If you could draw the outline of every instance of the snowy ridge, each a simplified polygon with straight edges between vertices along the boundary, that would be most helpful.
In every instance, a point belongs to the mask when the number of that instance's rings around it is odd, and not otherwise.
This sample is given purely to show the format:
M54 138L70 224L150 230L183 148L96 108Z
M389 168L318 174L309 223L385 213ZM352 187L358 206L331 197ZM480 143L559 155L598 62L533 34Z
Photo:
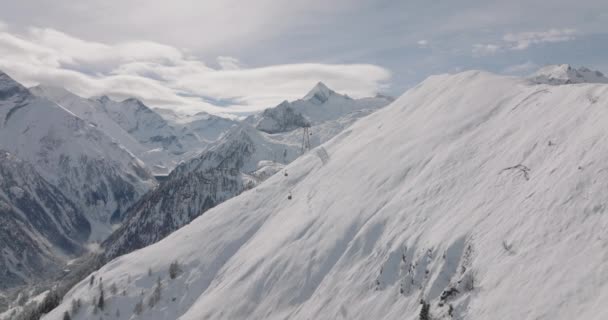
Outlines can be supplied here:
M593 71L585 67L581 67L576 69L571 66L566 64L560 65L549 65L542 68L528 78L533 82L538 84L561 85L566 84L589 83L608 83L608 78L598 71Z
M606 202L608 147L604 142L608 134L605 123L608 118L608 86L594 84L541 88L519 79L474 71L431 77L388 106L355 123L341 134L287 166L290 176L274 175L263 184L213 208L183 228L158 243L112 261L94 274L107 287L114 282L124 294L106 294L106 311L137 319L419 319L420 301L428 302L432 319L545 319L558 320L581 319L602 320L607 317L608 279ZM61 305L43 319L60 319L74 298L90 301L100 293L85 280L72 289ZM178 260L182 272L174 279L168 278L169 265ZM93 308L86 305L71 319L89 319ZM143 300L142 315L133 315L134 305ZM148 305L157 285L162 297Z
M137 99L127 99L123 101L115 101L106 96L97 97L89 99L82 98L62 88L46 86L39 86L29 89L36 95L51 100L81 118L92 124L101 131L115 140L140 159L156 173L162 174L170 171L180 162L195 156L208 142L198 137L196 133L185 126L169 122Z
M373 98L353 99L345 95L341 95L330 89L322 83L319 83L302 99L291 102L285 101L273 108L266 109L263 113L248 117L245 121L251 124L260 130L269 133L275 133L286 132L309 125L317 125L329 121L337 120L351 113L364 110L371 110L378 109L387 105L393 100L389 98L379 95Z
M120 144L64 107L48 100L34 95L28 90L8 77L2 82L12 88L0 97L0 146L20 158L32 164L44 179L56 187L81 210L86 213L92 227L91 240L101 240L111 232L111 218L120 216L126 208L156 184L150 172L144 167L143 163Z

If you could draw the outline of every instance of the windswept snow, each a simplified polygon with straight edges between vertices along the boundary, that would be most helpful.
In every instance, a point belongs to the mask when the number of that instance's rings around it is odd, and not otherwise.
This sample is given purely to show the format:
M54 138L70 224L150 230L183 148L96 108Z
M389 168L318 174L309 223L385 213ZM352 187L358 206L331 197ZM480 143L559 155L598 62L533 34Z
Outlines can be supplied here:
M106 312L113 315L116 309L128 319L418 319L421 299L429 303L433 319L493 319L602 320L608 318L608 238L606 234L608 219L605 193L608 188L608 128L608 85L594 84L571 86L532 85L527 80L474 71L432 77L410 90L392 104L359 121L328 142L287 165L288 176L275 175L261 185L219 205L160 242L110 262L94 274L106 288L115 283L118 294L106 293ZM90 287L88 278L67 294L62 305L43 318L60 320L74 298L89 302L99 294L98 283ZM71 319L91 319L93 308L88 302ZM169 265L178 260L183 272L174 280L168 278ZM161 298L154 306L146 303L152 295L160 278ZM138 301L144 302L142 315L132 315Z

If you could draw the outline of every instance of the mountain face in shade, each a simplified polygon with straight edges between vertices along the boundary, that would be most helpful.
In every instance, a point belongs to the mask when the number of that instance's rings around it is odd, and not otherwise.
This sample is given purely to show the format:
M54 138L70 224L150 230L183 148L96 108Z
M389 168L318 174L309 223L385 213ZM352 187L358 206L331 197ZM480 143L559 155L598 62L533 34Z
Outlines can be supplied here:
M19 285L30 284L53 275L60 271L67 258L73 258L84 252L84 245L88 239L91 229L89 222L76 205L62 194L60 190L41 177L32 165L19 159L6 151L0 150L0 249L0 290L8 289Z

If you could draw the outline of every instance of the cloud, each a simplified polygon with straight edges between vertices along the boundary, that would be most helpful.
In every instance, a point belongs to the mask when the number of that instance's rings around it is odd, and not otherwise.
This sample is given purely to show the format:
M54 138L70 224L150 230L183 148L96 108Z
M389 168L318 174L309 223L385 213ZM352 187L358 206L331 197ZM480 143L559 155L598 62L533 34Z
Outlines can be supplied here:
M217 59L218 63L223 70L236 70L240 69L240 61L234 57L220 56Z
M524 32L518 33L510 33L505 35L503 39L509 46L510 50L523 50L528 48L532 45L546 43L550 43L570 41L575 39L576 29L552 29L547 31Z
M531 61L529 61L519 64L512 65L505 68L502 72L508 74L519 75L528 74L534 70L538 69L539 65Z
M514 33L509 33L504 35L500 44L474 44L472 50L473 57L479 57L493 55L507 50L514 51L519 51L527 49L534 45L546 43L553 43L570 41L575 40L576 30L574 29L552 29L545 31L537 31Z
M133 41L110 44L83 40L53 29L43 28L30 28L22 34L15 34L0 30L0 68L28 86L39 84L58 85L84 97L105 94L118 98L136 97L153 106L168 107L188 112L206 111L217 114L226 113L251 112L275 105L285 99L301 98L317 81L323 81L336 90L355 96L369 96L384 88L391 75L386 69L370 64L323 64L317 63L287 64L253 68L244 68L238 59L225 56L216 57L219 68L212 68L200 60L177 48L149 41ZM230 101L228 105L214 105L209 101Z
M502 47L498 45L492 44L474 44L472 50L473 56L477 57L493 55L501 51Z
M427 48L429 44L429 41L424 39L417 41L418 46L421 48Z

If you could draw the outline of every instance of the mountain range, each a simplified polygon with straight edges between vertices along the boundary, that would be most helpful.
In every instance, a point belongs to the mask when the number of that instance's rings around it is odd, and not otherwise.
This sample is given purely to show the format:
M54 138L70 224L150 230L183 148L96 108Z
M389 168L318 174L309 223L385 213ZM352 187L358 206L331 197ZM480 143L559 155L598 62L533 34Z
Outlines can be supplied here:
M116 101L106 96L82 98L62 88L47 86L26 88L2 72L0 76L0 149L3 157L0 201L4 228L0 234L0 243L5 249L0 257L0 273L4 280L0 291L30 286L36 287L66 272L81 273L97 263L80 262L69 267L65 264L81 256L96 262L101 256L105 261L156 242L188 223L212 207L257 185L301 155L302 136L297 125L277 134L268 134L243 121L221 118L203 112L181 119L168 112L158 112L135 99ZM344 109L343 117L332 121L316 121L318 132L311 136L314 146L329 139L358 118L389 103L382 104L378 101L362 111L360 106ZM335 103L326 103L324 107L332 111ZM98 252L97 243L103 244ZM155 177L163 181L160 185Z
M187 117L167 109L153 109L134 98L118 101L106 96L82 98L62 88L47 86L25 87L0 71L0 307L8 300L10 309L0 319L65 319L66 313L73 319L122 317L132 319L407 319L604 319L608 312L601 302L608 296L608 286L602 277L608 266L604 253L608 245L602 230L608 225L602 193L606 188L604 161L608 152L602 143L607 134L603 121L608 115L608 79L598 71L566 65L547 66L527 77L508 77L480 71L432 76L396 99L384 96L357 99L335 92L320 81L309 93L238 121L201 112Z
M456 74L432 76L389 105L359 120L328 141L312 149L285 166L280 173L214 207L159 242L114 259L92 274L98 280L93 287L88 277L68 292L59 306L42 319L62 319L74 300L97 301L102 287L117 286L116 294L106 291L103 313L137 319L484 319L606 319L608 310L603 302L608 294L605 228L608 224L603 193L607 187L605 160L608 156L608 149L605 145L608 96L608 85L599 83L539 83L527 78L508 77L480 71L469 71ZM212 155L175 170L173 176L224 161ZM95 314L95 307L87 304L71 315L72 319L88 319ZM245 155L256 154L250 144L229 145L224 148ZM248 167L245 158L230 158L226 161Z

